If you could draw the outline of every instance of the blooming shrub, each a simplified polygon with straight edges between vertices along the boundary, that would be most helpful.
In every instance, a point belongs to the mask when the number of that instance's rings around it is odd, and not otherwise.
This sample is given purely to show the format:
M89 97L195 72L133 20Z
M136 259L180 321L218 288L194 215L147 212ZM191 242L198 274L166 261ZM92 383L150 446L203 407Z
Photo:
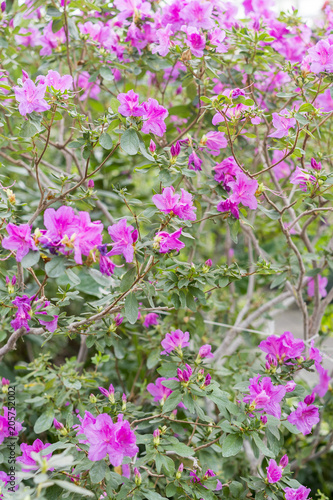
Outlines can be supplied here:
M276 14L273 0L244 0L245 18L232 2L181 0L160 4L146 0L26 2L2 2L0 20L0 160L1 321L0 498L31 499L198 499L307 500L332 494L332 392L326 343L332 329L332 163L330 142L333 107L333 7L327 1L321 18L310 27L294 12ZM283 333L273 318L293 304L302 314L302 338L298 338L293 326Z

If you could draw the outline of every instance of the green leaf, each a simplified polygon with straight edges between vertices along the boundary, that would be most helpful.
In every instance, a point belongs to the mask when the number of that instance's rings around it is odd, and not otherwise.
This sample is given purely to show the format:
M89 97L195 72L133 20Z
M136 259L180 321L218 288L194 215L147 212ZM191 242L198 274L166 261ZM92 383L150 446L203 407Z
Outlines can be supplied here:
M54 414L54 410L49 408L46 412L39 416L34 425L34 433L39 434L46 431L47 430L52 426L55 415Z
M121 148L128 154L130 155L134 155L138 153L140 142L139 144L139 139L137 133L134 129L127 129L121 137L120 144Z
M300 431L292 424L287 420L283 420L285 421L281 421L282 425L288 430L292 433L295 434L299 434Z
M136 298L134 293L131 293L126 297L125 302L125 315L129 323L133 324L137 321L138 317L139 306Z
M104 66L100 68L99 72L103 79L107 81L110 81L114 80L114 76L110 68Z
M310 112L314 110L315 109L313 105L310 103L305 103L301 105L298 111L301 112Z
M136 274L136 269L137 268L133 267L127 271L122 277L120 285L120 292L126 292L131 286L135 280Z
M45 270L48 276L52 278L56 278L60 276L65 273L64 257L56 257L51 259L51 261L47 262L45 266Z
M92 483L97 484L95 483L100 483L104 478L109 469L106 464L104 460L100 460L100 461L94 463L89 472L90 480L91 478Z
M113 98L115 97L111 98L110 103L110 107L113 113L117 113L118 111L118 109L121 103L115 98Z
M23 268L33 267L33 266L37 264L40 258L40 254L39 251L32 251L30 250L28 254L24 257L23 258L21 262Z
M182 395L180 391L178 390L177 390L173 392L172 393L166 400L163 406L163 413L165 413L174 410L181 401L182 399Z
M20 132L20 137L25 138L30 138L37 134L38 132L38 131L34 125L29 121L25 121L22 126Z
M272 451L271 452L262 440L257 433L252 433L251 435L256 445L259 449L264 455L272 458L276 456L275 455Z
M100 145L105 149L107 150L111 150L113 144L112 139L108 133L104 132L103 132L100 137L99 140Z
M236 434L229 434L224 440L222 444L222 455L225 457L229 457L237 455L242 448L243 444L243 440L241 436Z
M193 455L195 453L193 449L183 443L179 443L181 442L174 444L166 446L165 449L170 451L174 451L175 453L181 457L189 457Z
M65 270L65 272L68 277L69 281L74 285L77 285L81 283L81 281L79 277L69 268Z
M62 480L54 480L54 483L64 489L78 494L82 496L93 497L95 497L95 494L93 492L79 486L78 486L71 482Z

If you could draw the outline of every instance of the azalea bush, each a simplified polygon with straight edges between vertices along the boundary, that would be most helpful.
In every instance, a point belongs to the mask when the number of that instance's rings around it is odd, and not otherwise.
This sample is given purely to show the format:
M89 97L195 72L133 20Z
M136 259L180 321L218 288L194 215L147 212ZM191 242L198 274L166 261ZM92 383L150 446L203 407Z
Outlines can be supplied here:
M324 500L332 497L333 400L330 383L331 353L320 346L331 336L333 287L331 118L333 113L333 8L327 1L320 19L307 26L295 10L279 14L272 0L245 0L239 12L232 2L181 0L160 3L140 0L18 1L1 2L0 27L0 248L0 376L0 497L6 499L189 499ZM274 329L292 304L302 316L302 336L290 329L279 336Z

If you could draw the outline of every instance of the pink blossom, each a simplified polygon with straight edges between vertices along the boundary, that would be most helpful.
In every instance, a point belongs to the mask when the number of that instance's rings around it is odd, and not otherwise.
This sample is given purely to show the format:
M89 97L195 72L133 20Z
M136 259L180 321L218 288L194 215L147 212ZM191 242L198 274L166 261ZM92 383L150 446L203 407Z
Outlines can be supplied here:
M174 212L180 219L187 220L192 220L192 221L196 220L196 216L195 212L197 209L193 206L193 202L192 195L186 191L182 188L181 189L181 197L179 202L174 208Z
M290 423L296 426L298 430L302 432L303 435L306 435L310 433L313 426L317 424L320 420L318 408L312 404L308 405L305 403L300 401L296 410L291 413L287 418Z
M19 111L22 116L27 116L25 115L34 111L38 112L42 112L50 109L50 105L44 100L46 89L46 85L37 85L30 79L26 79L21 87L17 86L13 87L16 99L19 103Z
M330 376L328 370L325 370L321 364L317 362L315 362L315 367L319 375L319 383L315 386L314 391L314 392L318 394L319 397L324 397L328 390L330 381Z
M229 198L230 202L238 204L241 203L251 209L256 209L258 204L256 199L255 194L258 188L258 183L255 179L251 179L246 175L242 172L236 175L236 180L229 183L230 188L232 189L232 193Z
M2 444L5 438L10 437L17 436L22 429L22 423L15 421L16 415L16 409L10 409L10 415L7 406L3 406L3 415L0 414L0 444Z
M202 159L194 152L196 151L191 151L193 152L189 155L188 164L188 168L191 170L197 171L201 171L202 170L201 166L202 162Z
M316 107L320 109L324 112L331 112L333 109L333 101L330 90L328 87L323 93L319 94L315 101L315 103Z
M211 17L214 5L211 3L206 1L192 0L182 9L181 14L182 18L186 24L199 29L209 29L214 26L214 22Z
M16 258L17 262L21 262L24 256L28 254L29 250L37 250L34 240L31 235L31 226L28 224L22 224L17 226L9 222L6 227L7 232L8 236L3 238L2 243L3 248L8 249L6 250L16 251Z
M75 233L74 244L74 259L77 264L82 264L82 255L89 257L90 251L102 243L102 238L103 224L99 221L92 221L91 222L89 212L79 212L78 221L77 233Z
M131 89L126 94L122 93L118 94L117 99L121 104L118 109L119 113L126 117L133 116L142 116L145 111L143 105L139 105L139 95L137 94Z
M162 194L157 194L152 197L152 200L156 206L159 210L166 214L172 214L177 215L180 219L187 220L195 220L196 218L195 213L196 209L193 205L192 195L183 189L181 187L181 198L179 194L175 194L175 189L171 186L169 187L163 188Z
M63 27L55 33L53 33L52 28L53 21L50 21L48 25L44 29L43 34L40 38L40 44L43 45L39 55L46 56L51 55L53 50L61 44L65 43L66 39L65 31Z
M216 52L219 53L223 53L227 52L228 48L226 44L224 43L226 35L224 31L219 28L215 28L215 29L209 32L208 37L210 44L216 47Z
M190 345L189 340L189 332L183 332L178 329L166 334L165 338L161 342L161 344L164 349L161 353L161 355L167 355L175 350L178 351L185 347L187 347Z
M309 352L309 359L312 359L319 363L323 362L322 361L322 357L319 349L314 347L314 340L311 340L311 344Z
M126 219L121 219L119 222L108 227L108 232L111 238L115 242L112 249L108 255L118 255L122 254L124 257L126 262L129 263L133 261L134 253L134 248L133 246L137 240L138 236L138 232L130 225L127 226L127 222Z
M287 487L284 490L285 496L285 500L308 500L308 496L311 492L311 489L301 485L299 488L295 489Z
M229 184L232 181L234 181L234 177L241 172L241 170L232 156L229 157L224 159L221 163L217 163L214 168L215 172L214 180L217 182L222 183L225 189L230 191Z
M154 384L150 382L147 386L147 390L154 398L154 402L161 403L159 404L164 404L164 403L167 398L173 391L166 387L162 385L163 381L172 380L176 380L178 379L174 377L170 378L161 377L157 378Z
M220 153L220 149L223 149L227 147L228 143L228 142L223 132L215 131L210 131L201 139L200 144L204 144L207 148L207 152L214 156L218 156Z
M154 325L158 325L158 318L159 318L158 314L154 313L148 313L145 317L143 324L144 327L149 328L149 327Z
M211 345L207 344L201 346L199 350L198 357L201 358L214 358L214 354L211 351Z
M166 125L164 121L167 117L169 113L163 106L159 105L156 99L150 98L149 97L148 102L144 102L143 105L144 110L143 117L144 122L141 129L143 133L147 133L151 132L157 136L162 137L166 130Z
M49 321L46 321L42 319L44 314L45 315L49 315L48 311L44 309L50 305L50 301L46 301L43 303L39 303L36 308L35 314L40 324L44 326L48 331L53 332L57 329L58 315L53 315L53 320ZM35 299L31 296L31 300ZM43 309L45 310L40 310Z
M31 446L24 443L19 446L23 454L15 460L21 464L26 468L22 468L22 472L28 472L38 470L40 466L32 457L31 454L33 452L38 453L52 445L49 443L43 443L40 439L36 439ZM47 460L51 459L52 453L42 456ZM53 470L52 468L48 470Z
M22 45L26 47L30 46L33 47L40 44L39 42L40 36L38 29L31 25L27 28L21 28L18 35L15 35L15 40L18 45Z
M72 89L73 84L73 80L72 76L68 74L66 75L61 76L58 72L53 70L49 70L47 76L46 74L45 81L46 85L62 92L66 92L64 91Z
M206 45L206 40L204 35L200 33L198 29L194 27L190 27L182 26L181 30L185 32L187 36L187 38L185 41L186 44L190 49L193 55L197 57L203 57L203 51Z
M239 219L239 213L238 204L236 203L231 202L230 199L223 199L218 203L217 207L217 211L224 213L225 212L229 212L237 219Z
M80 421L81 425L75 425L72 427L76 430L77 436L84 435L84 438L85 437L86 431L87 429L91 427L92 427L94 423L95 425L96 419L89 411L85 411L85 414L83 418L78 414L77 416ZM79 443L88 443L88 440L85 438L85 439L79 438Z
M90 78L90 74L86 71L84 71L78 75L77 82L77 87L80 88L85 89L85 91L79 98L80 101L83 101L89 97L89 98L93 99L97 99L97 97L100 92L99 81L94 82L90 82L89 80Z
M318 73L326 71L331 72L333 71L333 46L329 39L322 39L317 42L318 43L307 51L311 58L311 64L310 68L312 73Z
M114 392L115 392L114 388L112 384L110 384L108 389L106 389L102 387L98 387L98 388L102 394L112 402L114 403Z
M304 192L306 192L310 184L314 185L316 183L316 179L314 176L303 170L298 167L296 167L296 168L290 179L290 183L295 185L299 185L300 189Z
M286 392L293 392L296 386L296 384L292 379L290 382L289 380L285 386Z
M295 339L292 334L293 333L286 331L283 335L279 336L274 335L270 336L259 344L259 348L266 353L271 354L281 363L282 363L290 359L299 358L302 354L305 347L304 342L300 339Z
M270 458L269 465L266 469L267 471L267 478L268 482L272 484L277 482L281 479L282 475L282 467L278 466L275 460Z
M101 273L107 276L111 276L114 272L115 265L112 261L107 255L108 251L107 250L107 245L100 245L96 247L100 253L100 258L99 262L100 270Z
M157 43L156 45L152 47L152 52L153 54L157 53L163 57L164 57L169 53L169 49L172 43L170 39L170 38L173 34L172 24L167 24L165 28L158 29L156 32Z
M250 404L250 410L260 410L277 418L281 418L281 408L279 403L281 402L286 393L286 388L282 385L278 385L274 386L270 377L265 377L260 381L260 377L259 373L256 377L250 379L250 383L249 388L250 394L245 396L243 399L244 402Z
M177 374L178 378L181 382L185 382L185 383L189 382L191 376L193 372L193 371L190 365L186 364L185 363L185 368L186 369L182 370L179 368L177 368Z
M274 150L273 155L273 163L279 162L274 168L274 172L277 179L278 180L285 178L289 176L291 172L291 166L285 161L280 161L285 156L285 152L277 150Z
M181 235L182 231L182 227L180 229L170 234L164 231L156 233L154 240L154 248L157 248L161 254L167 253L173 250L179 251L186 246L184 243L178 239Z
M285 116L281 116L277 113L273 113L272 115L273 119L273 125L277 130L267 137L282 138L288 135L290 127L291 128L295 126L297 121L293 118L288 118Z
M319 296L323 298L326 297L327 293L326 287L329 280L325 277L320 276L322 275L317 275L318 282ZM309 279L307 288L307 292L310 297L314 297L315 293L315 277L314 279L313 277Z
M53 245L58 245L66 236L69 240L78 230L78 220L72 207L62 206L56 210L52 208L48 208L44 213L44 224L47 229L46 233L39 239L43 243L49 243Z
M27 321L31 319L30 313L31 309L31 300L26 294L21 297L16 297L11 303L18 308L15 317L15 319L11 321L11 325L14 330L17 330L21 328L25 328L28 332L30 329Z
M139 15L139 17L148 17L152 14L151 10L151 6L150 2L139 0L115 0L114 3L115 6L120 12L117 17L119 21L123 21L128 18L132 18L135 15Z

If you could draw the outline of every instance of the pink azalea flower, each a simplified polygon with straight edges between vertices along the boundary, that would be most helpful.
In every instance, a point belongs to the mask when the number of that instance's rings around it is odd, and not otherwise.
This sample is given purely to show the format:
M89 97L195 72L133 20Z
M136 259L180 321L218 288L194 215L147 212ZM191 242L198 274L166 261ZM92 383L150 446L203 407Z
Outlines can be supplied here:
M49 313L45 310L40 310L47 307L50 305L50 301L46 301L43 303L39 303L36 308L35 314L38 320L41 325L45 326L46 329L51 332L54 332L57 328L58 315L53 315L53 320L49 321L46 321L40 318L40 315L49 315Z
M237 203L234 203L230 201L230 199L223 199L218 203L217 207L217 211L222 212L228 212L230 211L233 216L238 219L239 219L239 211Z
M141 0L115 0L114 3L115 7L121 12L117 16L118 20L123 21L128 18L131 18L135 15L139 16L139 18L144 17L148 17L152 14L151 10L151 6L150 2L146 2Z
M325 370L320 363L316 362L315 363L315 367L319 375L319 383L315 386L314 391L314 392L318 394L319 397L324 397L328 390L330 381L330 376L328 370Z
M197 471L195 470L190 472L191 482L200 484L201 485L205 488L207 489L208 488L204 485L204 481L210 477L214 477L217 475L210 469L208 469L202 479L197 475ZM218 479L217 481L217 485L215 491L220 491L222 488L222 484Z
M185 363L185 368L186 369L182 370L179 368L177 368L177 375L178 379L182 382L189 382L191 376L193 372L193 371L190 365L186 364Z
M192 54L197 57L202 57L204 49L206 45L206 40L204 35L200 33L200 32L197 28L193 27L182 26L181 30L185 32L188 38L185 41L186 45L190 48Z
M274 168L274 172L277 179L278 180L283 179L289 176L291 172L291 166L285 161L280 161L284 156L285 156L285 152L277 150L274 150L273 155L272 163L277 163L275 162L279 161L281 162L277 164Z
M214 26L214 22L211 16L214 6L212 3L205 1L201 2L198 0L193 0L182 8L181 15L183 20L192 27L205 29L209 29Z
M201 139L200 144L204 144L207 148L207 152L212 155L217 157L220 153L220 149L223 149L227 147L228 143L227 138L226 140L225 135L223 132L215 131L210 131Z
M84 71L78 75L77 80L77 87L80 88L85 89L85 91L81 96L80 94L79 100L82 101L86 100L88 97L92 99L97 99L99 92L100 94L99 80L96 80L96 82L89 82L90 77L91 75L86 71Z
M91 250L102 243L102 238L103 224L99 221L91 222L89 212L79 212L77 233L75 233L74 242L74 259L77 264L82 264L82 255L89 256Z
M181 197L179 202L174 208L174 212L180 219L187 220L192 220L192 221L196 220L196 216L195 212L197 209L193 206L193 202L192 195L186 191L182 188L181 189Z
M33 452L38 453L43 450L47 448L52 445L49 443L43 443L40 439L36 439L31 446L30 445L23 443L19 446L23 454L15 460L20 463L25 467L21 469L24 472L30 472L39 469L39 464L32 458L31 453ZM52 453L42 456L47 460L51 459ZM53 469L49 469L50 471L55 470Z
M18 35L15 35L15 40L18 45L22 45L26 47L30 46L33 47L39 45L40 34L38 29L31 25L27 28L21 28Z
M286 331L283 335L279 336L274 335L270 336L259 344L259 348L263 351L274 356L278 362L283 363L290 359L299 358L302 354L305 347L304 342L300 339L295 339L292 334L293 333Z
M155 384L151 383L147 385L147 390L154 398L154 402L156 402L162 405L163 405L165 401L170 395L173 391L167 387L163 386L163 381L175 380L179 380L175 377L169 378L162 377L160 377L156 379Z
M102 387L98 387L98 388L102 394L112 402L114 403L114 392L115 392L114 388L112 384L110 384L108 389L106 389Z
M308 188L309 183L310 184L314 185L316 183L316 179L314 176L303 170L298 167L296 167L296 168L290 179L290 183L295 185L299 185L300 189L304 192L306 192Z
M326 71L331 72L333 71L333 46L329 39L322 39L317 42L316 46L311 47L308 51L311 59L311 64L310 68L312 73L318 73Z
M148 328L153 325L157 325L158 323L158 314L154 313L148 313L145 317L143 324L144 327Z
M137 240L138 236L138 231L134 230L133 226L129 225L127 227L127 223L126 219L121 219L119 222L108 227L108 232L111 238L115 243L112 250L107 255L118 255L122 254L124 257L126 262L129 263L133 261L134 253L134 248L133 246Z
M315 101L315 106L325 112L331 112L333 109L333 100L330 91L328 87L323 93L319 94Z
M6 250L16 251L16 258L17 262L21 262L24 256L28 254L29 250L37 250L34 240L31 235L31 226L28 224L22 224L17 226L9 222L6 227L7 232L8 236L3 238L2 243L3 248L8 249Z
M101 273L107 276L111 276L114 272L114 269L116 266L107 255L108 251L107 250L107 245L101 245L97 246L98 251L99 250L100 254L100 258L99 262L100 270Z
M273 119L273 125L277 130L267 137L282 138L288 135L289 131L289 129L295 126L297 121L293 118L288 118L285 116L281 116L277 113L273 113L272 115Z
M189 156L188 163L188 168L195 171L200 171L202 170L201 166L202 162L202 160L193 150L192 152Z
M50 21L48 25L44 29L43 34L40 38L40 44L43 45L39 55L46 56L51 55L53 50L60 45L65 43L66 39L65 31L63 27L55 33L53 33L52 28L53 21Z
M175 250L180 251L186 245L177 238L181 236L182 231L182 227L180 229L170 234L166 232L162 231L157 233L154 239L154 248L157 248L161 254L167 253L171 251L171 250Z
M296 410L291 413L287 418L290 423L296 426L298 430L302 432L303 435L306 435L310 433L313 426L317 424L320 420L318 408L313 404L308 405L304 402L300 401Z
M327 293L326 287L329 280L325 277L320 276L322 275L317 275L318 281L319 294L322 298L326 297ZM307 292L310 297L314 297L315 293L315 280L313 277L309 279L307 288Z
M229 183L234 181L234 177L241 172L241 170L234 159L235 158L231 156L224 159L221 163L217 163L214 168L215 172L214 180L217 182L222 183L224 188L230 192Z
M286 385L285 386L286 392L293 392L296 386L296 383L292 380L293 381L288 381Z
M258 188L258 183L255 179L251 179L246 175L242 172L237 174L236 180L229 183L230 188L232 189L232 193L229 198L231 202L237 204L241 203L251 209L256 209L258 204L256 199L255 194Z
M164 57L169 53L169 49L172 43L170 39L170 38L173 34L172 24L167 24L165 28L158 29L156 32L157 43L156 45L152 47L152 52L153 54L157 53L163 57Z
M126 93L122 93L118 94L117 99L121 104L118 109L119 113L126 117L133 116L142 116L145 111L143 105L139 105L139 95L137 94L131 89Z
M161 355L167 355L175 350L178 351L185 347L187 347L190 345L189 340L189 332L183 332L178 329L166 334L165 338L161 342L161 344L164 349L161 353Z
M282 467L278 466L275 460L270 458L269 465L266 469L267 471L267 478L268 482L272 484L277 482L281 479L282 475Z
M64 91L72 89L73 84L73 80L72 76L68 74L66 75L61 76L58 72L53 70L49 70L44 80L47 86L51 87L52 86L53 88L62 92L66 92Z
M22 423L15 421L16 415L16 410L11 408L9 416L9 411L7 407L3 405L3 415L0 414L0 444L2 444L5 438L10 437L17 436L22 429ZM14 416L14 421L13 419Z
M21 87L17 86L13 87L16 99L19 103L19 111L22 116L27 116L25 115L34 111L38 112L42 112L50 109L50 105L44 100L46 89L46 85L37 85L30 79L26 79Z
M148 102L143 103L144 110L143 117L144 123L143 123L141 131L148 134L150 132L160 137L162 137L166 130L166 125L164 121L167 117L169 113L163 106L159 105L156 99L150 98L149 97Z
M202 346L201 346L199 350L198 357L202 359L205 358L214 358L214 354L211 351L211 345L207 344L206 344Z
M226 35L224 31L219 28L215 28L215 29L210 32L209 31L208 37L210 44L216 47L216 52L219 53L223 53L227 52L228 48L226 44L224 43Z
M260 377L259 373L256 377L250 379L250 383L249 388L250 394L245 396L243 399L244 402L250 404L250 410L260 410L277 418L281 418L281 408L279 403L281 402L286 393L286 388L282 385L278 385L274 386L270 378L271 377L265 377L260 381Z
M301 485L299 488L295 489L287 487L284 490L285 496L285 500L308 500L309 497L308 497L311 492L311 489Z
M162 194L157 194L152 197L152 200L156 206L159 210L166 214L172 214L177 215L180 219L187 220L195 220L196 216L195 213L196 209L193 205L192 195L183 189L181 189L181 197L177 194L175 194L175 189L171 186L169 187L163 188Z
M309 359L313 359L314 360L318 363L321 363L322 361L322 357L319 349L314 347L314 340L311 340L311 346L309 352Z
M31 319L29 312L31 311L31 300L26 294L21 297L16 297L12 303L14 305L18 307L15 317L15 319L11 321L11 325L14 330L17 330L21 328L25 328L28 332L30 329L27 321Z
M82 435L84 435L85 438L86 430L91 427L96 423L96 419L89 411L85 411L85 414L83 418L78 414L77 416L81 423L81 425L75 425L72 427L76 430L77 436ZM87 444L88 443L88 439L84 438L86 439L79 438L79 443L83 443Z

